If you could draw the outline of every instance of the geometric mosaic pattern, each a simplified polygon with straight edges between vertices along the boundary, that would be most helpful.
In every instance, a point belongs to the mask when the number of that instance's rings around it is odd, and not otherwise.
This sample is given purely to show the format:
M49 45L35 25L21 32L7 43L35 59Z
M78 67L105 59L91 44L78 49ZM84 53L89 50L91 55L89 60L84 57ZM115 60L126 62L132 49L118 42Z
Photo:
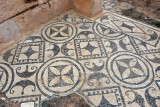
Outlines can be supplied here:
M6 63L0 63L0 90L4 92L9 90L10 89L12 84L14 80L14 76L13 69Z
M38 42L40 43L36 42L35 43L33 42L31 43L23 44L25 43L20 44L17 46L17 50L14 58L12 64L21 64L34 63L38 63L43 62L43 46L44 46L42 42Z
M64 57L60 57L58 58L52 59L48 61L43 65L41 67L36 76L37 79L36 82L39 89L44 95L48 96L52 96L52 94L56 95L64 95L70 92L76 91L84 84L85 78L85 73L84 69L81 64L73 59Z
M80 39L82 40L78 39L80 40L75 40L75 42L77 49L77 58L80 59L87 59L98 58L105 57L103 58L107 57L106 53L105 52L102 44L100 40L101 39Z
M83 90L85 95L89 97L89 101L95 106L100 107L113 107L111 106L115 107L113 106L117 107L116 106L120 107L124 107L125 105L125 104L121 91L119 87L108 87L110 88L97 89L87 90Z
M154 76L153 70L151 64L146 60L139 56L135 55L131 53L124 52L121 52L114 54L108 59L107 64L107 70L109 74L113 81L122 86L128 88L134 89L138 89L143 88L148 86L153 82Z
M160 29L153 27L106 10L107 6L106 2L106 7L103 15L94 20L89 19L78 15L72 11L68 11L60 16L51 23L44 25L38 34L32 36L21 42L14 48L9 50L0 56L0 91L5 92L10 101L20 102L22 107L25 105L41 106L42 101L59 96L65 96L73 93L77 93L85 98L92 106L103 107L158 107L160 104L160 92L159 94L160 86Z
M45 27L44 28L42 31L42 36L46 41L58 43L63 43L67 41L69 41L76 36L77 31L75 27L71 24L66 22L54 22L56 23L52 23L48 25Z

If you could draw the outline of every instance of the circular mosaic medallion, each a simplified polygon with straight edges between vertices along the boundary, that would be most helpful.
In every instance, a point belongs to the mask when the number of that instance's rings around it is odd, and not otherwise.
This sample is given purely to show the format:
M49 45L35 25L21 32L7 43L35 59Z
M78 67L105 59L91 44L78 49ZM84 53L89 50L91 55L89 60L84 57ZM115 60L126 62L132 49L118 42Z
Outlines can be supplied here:
M108 72L113 81L119 85L120 85L126 88L137 89L144 88L148 86L152 83L154 78L153 69L150 63L146 60L144 58L132 53L124 52L118 52L120 53L113 54L109 59L107 62L107 66L106 64L107 70Z
M109 39L114 40L112 39L117 39L121 38L125 36L125 34L123 34L123 33L113 29L101 24L97 23L96 22L93 26L93 31L99 36L105 39Z
M47 41L57 43L61 43L69 41L75 37L77 32L76 26L75 28L72 24L71 24L67 22L56 22L49 24L43 28L42 33L42 37Z
M55 58L48 61L44 64L41 67L38 72L36 76L36 82L39 89L42 93L43 94L46 96L59 95L65 95L76 91L80 89L84 83L85 79L85 73L84 69L80 63L75 60L71 58L65 58L61 57L63 58Z
M13 79L14 75L13 70L8 64L4 63L0 63L0 91L3 92L7 92L10 88L13 82L13 81L14 77Z

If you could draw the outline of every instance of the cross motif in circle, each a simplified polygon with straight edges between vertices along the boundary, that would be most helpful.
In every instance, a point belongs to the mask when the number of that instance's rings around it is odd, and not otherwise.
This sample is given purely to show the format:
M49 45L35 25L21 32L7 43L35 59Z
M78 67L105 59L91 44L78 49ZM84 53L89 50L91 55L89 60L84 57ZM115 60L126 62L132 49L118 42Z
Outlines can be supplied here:
M57 37L64 37L62 38L67 37L69 36L69 26L67 25L62 25L60 26L51 26L49 29L49 36L50 38Z
M71 65L61 65L57 66L49 66L48 69L48 86L51 87L62 87L72 85L74 84L74 79L73 70L73 66Z
M145 76L145 74L141 66L138 61L138 59L134 58L127 58L129 59L124 59L116 60L116 65L117 63L118 70L120 74L122 79L124 80L125 79L131 79Z

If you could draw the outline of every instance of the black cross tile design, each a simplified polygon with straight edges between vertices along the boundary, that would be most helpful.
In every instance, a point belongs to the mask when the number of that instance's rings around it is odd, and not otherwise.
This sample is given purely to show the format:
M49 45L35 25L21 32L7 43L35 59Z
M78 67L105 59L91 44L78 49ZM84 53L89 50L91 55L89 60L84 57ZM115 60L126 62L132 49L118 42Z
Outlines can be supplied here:
M118 66L118 71L120 72L121 76L121 77L124 81L124 79L129 79L141 77L146 76L141 66L136 58L127 58L129 59L124 59L116 60L117 68ZM125 72L129 72L129 75L125 76L127 75L124 75ZM136 73L137 72L133 72L136 70L136 71L140 71Z
M47 69L49 69L48 76L49 74L48 82L48 86L51 87L61 87L65 86L72 85L74 84L73 69L72 65L61 65L59 66L51 66ZM52 82L53 80L53 82L58 81L57 83L51 84ZM54 72L57 70L59 72ZM67 69L67 73L66 71Z
M42 36L46 41L54 43L62 43L67 42L73 39L76 35L77 31L76 27L71 24L72 23L64 22L53 22L55 23L51 23L46 26L42 29Z

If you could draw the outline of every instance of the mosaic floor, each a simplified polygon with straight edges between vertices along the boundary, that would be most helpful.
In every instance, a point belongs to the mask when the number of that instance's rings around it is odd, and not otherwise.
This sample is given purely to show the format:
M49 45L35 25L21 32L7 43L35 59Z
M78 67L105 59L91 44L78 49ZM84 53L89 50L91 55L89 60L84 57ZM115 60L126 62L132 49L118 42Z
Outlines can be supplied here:
M160 29L155 28L139 22L130 19L112 12L107 11L101 16L95 20L92 20L76 14L72 11L69 11L58 17L54 20L44 26L33 35L21 42L14 48L0 56L0 91L5 92L10 101L21 102L21 107L38 107L43 100L50 99L59 96L65 96L75 92L86 99L91 106L104 107L160 107Z

